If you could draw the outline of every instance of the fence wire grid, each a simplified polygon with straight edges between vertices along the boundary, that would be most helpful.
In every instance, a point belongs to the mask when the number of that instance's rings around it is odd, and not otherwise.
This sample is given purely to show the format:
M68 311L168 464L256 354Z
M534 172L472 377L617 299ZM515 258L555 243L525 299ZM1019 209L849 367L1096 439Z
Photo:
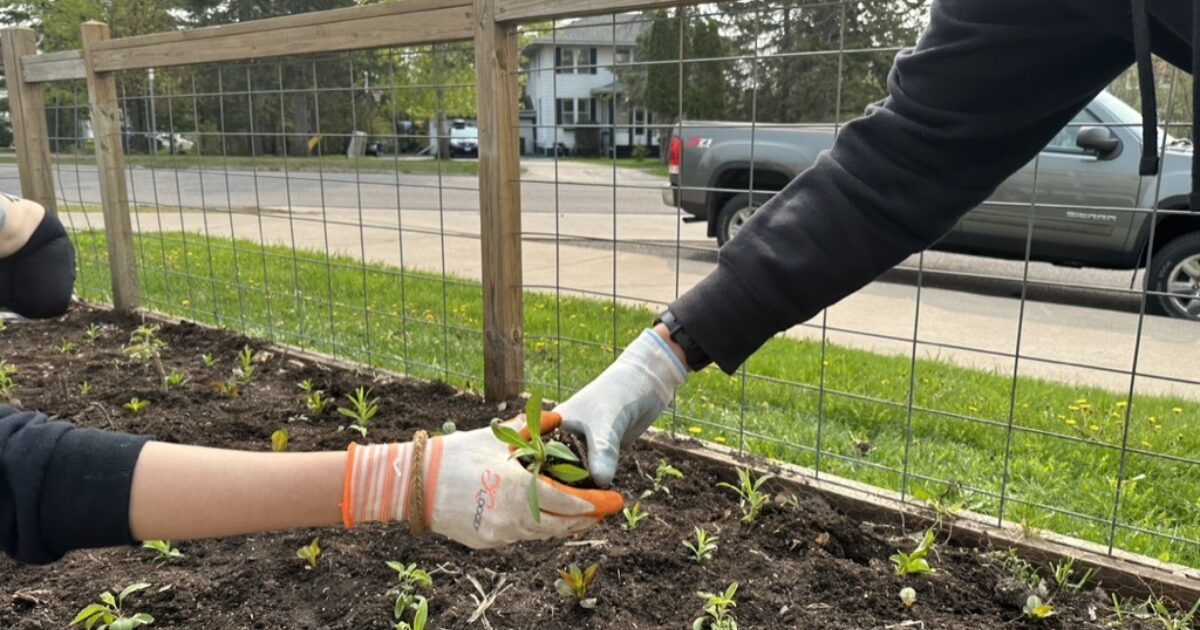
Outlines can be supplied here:
M1097 244L1147 216L1159 226L1188 213L1141 203L1162 180L1128 174L1130 190L1107 205L1071 203L1057 170L1064 159L1084 168L1095 159L1070 149L1083 126L1137 132L1136 123L1077 119L1015 179L1023 191L995 197L988 208L1024 246L1024 256L1003 260L930 250L808 322L774 338L731 377L711 368L691 377L659 425L673 432L808 467L816 474L867 483L914 501L976 511L1035 531L1045 529L1191 566L1200 566L1199 451L1198 323L1154 314L1159 291L1146 291L1143 271L1060 268L1036 261L1035 250L1061 236L1067 211L1116 216ZM118 79L140 286L146 308L412 375L478 389L483 379L479 188L473 156L474 50L469 42L124 73ZM716 267L717 248L706 221L692 222L680 199L701 197L715 211L738 199L756 202L782 187L791 175L756 157L780 132L828 138L882 95L895 53L914 43L929 9L923 2L726 2L526 25L521 31L521 178L527 388L562 401L595 377L662 309ZM98 303L110 299L108 267L85 84L61 81L47 87L48 115L58 209L79 250L78 295ZM695 184L688 155L732 130L746 144L747 168L735 177ZM1167 134L1191 135L1182 75L1162 72L1160 104ZM662 156L679 137L683 171L670 177ZM956 231L989 219L976 211ZM5 167L0 178L15 187L15 168Z

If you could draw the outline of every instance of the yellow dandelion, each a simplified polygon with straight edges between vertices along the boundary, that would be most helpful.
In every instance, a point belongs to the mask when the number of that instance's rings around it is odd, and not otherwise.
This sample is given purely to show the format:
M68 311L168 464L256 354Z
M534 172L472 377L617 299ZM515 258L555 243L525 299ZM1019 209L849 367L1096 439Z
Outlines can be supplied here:
M1093 424L1088 426L1089 430L1093 432L1093 433L1098 432L1101 428L1097 425Z
M1120 418L1121 416L1122 415L1118 412L1115 411L1110 414L1112 418Z
M181 305L185 307L190 306L190 300L186 299L182 299L184 300L181 300Z
M1125 408L1128 406L1128 402L1123 400L1115 403L1116 408Z
M1079 405L1079 408L1084 411L1090 411L1091 407L1092 406L1088 403L1083 403Z
M968 410L972 412L977 412L979 411L977 407L973 406L968 406Z
M1078 422L1074 419L1066 419L1065 422L1068 426L1075 426Z
M724 436L717 436L713 441L719 444L725 444L727 440Z
M1152 423L1156 423L1159 419L1155 416L1148 416L1148 421Z
M1171 409L1174 414L1181 414L1184 410L1180 407L1175 407Z
M1076 412L1080 410L1080 408L1076 405L1069 405L1068 408L1069 411Z
M1152 448L1152 444L1148 442L1143 440L1141 443L1142 447L1148 449Z
M703 430L700 426L691 426L688 430L689 433L693 435L698 435L702 434Z
M1088 400L1085 398L1080 398L1075 401L1076 406L1077 405L1083 405L1088 404Z

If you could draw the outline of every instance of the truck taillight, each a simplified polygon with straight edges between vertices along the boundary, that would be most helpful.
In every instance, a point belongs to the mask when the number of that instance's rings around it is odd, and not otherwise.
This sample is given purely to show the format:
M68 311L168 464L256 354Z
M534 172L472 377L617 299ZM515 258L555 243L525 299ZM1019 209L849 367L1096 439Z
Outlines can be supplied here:
M669 152L669 159L668 164L669 170L669 174L674 175L679 175L680 173L682 146L681 138L677 135L672 137Z

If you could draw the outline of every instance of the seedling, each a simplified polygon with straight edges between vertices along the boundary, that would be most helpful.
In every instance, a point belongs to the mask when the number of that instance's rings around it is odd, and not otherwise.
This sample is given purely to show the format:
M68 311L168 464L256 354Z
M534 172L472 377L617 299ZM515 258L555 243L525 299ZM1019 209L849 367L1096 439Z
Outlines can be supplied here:
M917 597L915 590L910 587L905 587L900 590L899 595L902 605L906 608L910 608L916 603Z
M919 544L912 553L897 552L888 559L896 566L896 576L904 576L912 574L928 574L934 572L926 558L934 543L934 529L928 529Z
M558 593L565 599L573 599L581 607L587 609L595 609L597 602L596 598L587 597L588 591L597 574L599 565L593 564L583 571L575 564L571 564L567 570L558 570L559 577L554 584Z
M632 507L625 507L622 513L626 521L625 529L632 531L636 529L641 520L649 516L641 511L640 501L635 503Z
M447 421L443 424L441 434L444 435L450 435L456 432L457 430L456 424L452 421Z
M718 546L719 537L715 536L710 536L703 528L695 527L695 543L686 540L681 543L692 552L690 557L693 562L700 564L711 559L713 553L717 550Z
M210 354L201 354L201 360L203 367L211 369L214 365L214 357Z
M11 378L17 374L17 369L5 361L0 358L0 401L9 402L13 400L13 391L15 388L15 381Z
M662 492L669 495L670 491L666 484L667 477L681 479L685 476L681 471L669 464L665 459L660 459L654 475L645 475L652 483L652 488L647 490L642 493L641 498L645 499L659 492Z
M103 333L101 327L94 323L90 323L85 331L85 335L89 342L94 343L101 337Z
M138 613L128 614L124 607L127 596L150 587L149 583L137 583L126 586L115 596L110 592L106 591L100 595L100 603L94 603L87 606L78 613L70 625L81 625L87 630L133 630L140 627L153 624L155 620L151 615L144 613Z
M176 388L181 386L187 382L188 376L179 372L173 371L166 378L166 383L169 388Z
M124 408L134 415L140 414L145 409L150 406L151 402L134 397L128 402L122 405Z
M156 337L159 328L156 326L140 326L132 333L129 344L124 350L125 354L135 361L144 364L149 363L153 365L159 374L164 393L167 389L167 374L161 360L161 352L167 345Z
M761 491L762 486L775 475L766 474L755 481L749 468L744 469L738 469L739 485L735 486L728 483L717 483L718 487L734 491L740 498L740 504L743 515L742 523L749 525L757 519L764 504L770 500L770 495Z
M1057 593L1064 593L1075 594L1081 591L1097 571L1093 568L1089 568L1079 580L1072 582L1071 577L1074 572L1073 567L1075 560L1072 558L1063 563L1055 563L1051 565Z
M78 348L77 344L73 342L69 341L64 341L62 345L59 348L60 353L67 355L71 355L75 354Z
M319 415L323 413L333 401L332 399L324 396L323 390L316 389L311 380L306 379L297 385L305 394L305 405L307 409L315 415Z
M253 362L254 358L254 351L246 344L237 356L238 364L236 371L239 381L246 384L252 380L255 369Z
M1023 612L1027 618L1033 621L1041 621L1054 615L1055 613L1053 606L1044 602L1038 595L1030 595L1028 598L1024 607Z
M288 449L289 435L286 429L280 429L272 433L270 438L272 451L277 452L284 452Z
M240 387L236 378L231 378L224 382L217 381L212 384L213 389L223 396L232 399L238 398L240 394Z
M703 615L695 620L692 627L693 630L737 630L737 625L731 609L736 607L735 597L738 587L738 582L733 582L724 593L715 594L703 592L698 593L699 597L705 600Z
M79 392L82 396L86 396L92 391L92 387L88 381L84 381L80 383L79 388Z
M515 458L524 463L531 476L527 492L528 504L535 522L540 523L540 507L538 497L539 476L544 472L564 483L571 484L584 480L590 475L587 471L573 464L579 463L579 459L566 445L556 441L544 441L541 435L541 410L542 402L540 396L531 396L526 406L526 420L530 439L526 439L517 431L494 420L491 426L494 437L513 448L510 458ZM564 463L550 464L551 457Z
M367 434L367 425L378 412L378 399L369 398L370 391L358 386L353 396L349 395L345 396L353 406L349 407L338 407L338 413L352 420L356 423L348 428L358 432L365 438Z
M163 562L168 562L185 557L178 549L172 546L170 541L162 540L150 540L143 542L142 547L153 551L157 554L156 559Z
M319 545L319 537L315 537L309 544L297 549L296 556L307 563L306 569L310 570L316 568L322 551Z
M414 563L406 564L389 560L386 565L397 573L399 583L397 588L399 592L395 603L393 616L396 622L395 626L396 630L420 630L426 625L428 614L428 605L425 598L414 593L420 588L429 588L432 584L432 580L429 574ZM410 610L414 611L411 623L404 620L406 613Z

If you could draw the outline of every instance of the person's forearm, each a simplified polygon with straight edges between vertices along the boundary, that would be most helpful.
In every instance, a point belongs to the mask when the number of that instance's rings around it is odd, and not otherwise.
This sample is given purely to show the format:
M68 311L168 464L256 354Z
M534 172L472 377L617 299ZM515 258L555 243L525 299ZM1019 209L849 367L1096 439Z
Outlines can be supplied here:
M145 446L134 470L129 510L130 530L137 540L165 539L172 540L207 538L302 527L333 526L342 523L340 507L347 454L342 452L296 453L259 453L224 450L151 442Z
M661 338L662 338L679 359L682 365L687 366L687 361L686 354L682 348L675 341L671 339L669 331L665 324L659 323L654 326L653 331Z

